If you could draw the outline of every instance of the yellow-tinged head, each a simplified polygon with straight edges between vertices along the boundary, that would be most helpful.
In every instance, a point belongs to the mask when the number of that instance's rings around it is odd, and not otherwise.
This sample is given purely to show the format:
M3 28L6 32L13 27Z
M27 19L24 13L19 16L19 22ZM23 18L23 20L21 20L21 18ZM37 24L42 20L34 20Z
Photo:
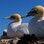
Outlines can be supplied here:
M16 22L17 22L21 20L21 16L18 14L14 14L11 16L3 18L6 19L12 20Z
M35 16L39 14L39 16L42 16L44 11L44 7L39 5L37 6L36 6L33 8L31 8L33 9L24 16L23 15L23 19L25 17L31 16Z
M26 15L30 16L34 16L38 14L40 15L44 15L43 14L44 9L43 6L42 6L38 5L40 6L36 6Z
M44 10L44 7L42 6L37 6L36 5L35 10L38 14L43 14Z

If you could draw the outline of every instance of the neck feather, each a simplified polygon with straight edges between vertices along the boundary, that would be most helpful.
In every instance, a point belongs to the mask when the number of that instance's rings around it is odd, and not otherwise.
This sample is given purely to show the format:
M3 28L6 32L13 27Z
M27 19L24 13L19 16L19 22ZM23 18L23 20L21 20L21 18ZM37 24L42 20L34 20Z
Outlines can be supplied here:
M20 25L22 21L22 19L19 20L15 22L14 20L14 23L18 23L18 25Z

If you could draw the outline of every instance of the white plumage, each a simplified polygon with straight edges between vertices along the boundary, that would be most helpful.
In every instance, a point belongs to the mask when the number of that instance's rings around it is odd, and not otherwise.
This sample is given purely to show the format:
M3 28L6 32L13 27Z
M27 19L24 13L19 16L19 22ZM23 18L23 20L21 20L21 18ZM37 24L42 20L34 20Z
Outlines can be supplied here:
M11 23L8 28L8 32L7 33L9 37L21 37L25 34L29 34L28 28L28 24L24 23L26 24L22 23L22 24L15 27L15 22L14 24L12 23Z
M34 16L29 22L28 26L30 35L33 34L34 34L39 37L44 37L44 7L40 6L37 6L33 8L27 15L23 16L23 18L26 17L30 16Z
M7 19L9 19L13 20L13 22L8 25L7 34L9 37L15 37L13 38L17 37L21 37L25 34L29 34L28 25L27 23L22 23L21 25L22 20L21 16L19 14L16 14L12 15L12 16ZM8 18L4 18L6 19Z

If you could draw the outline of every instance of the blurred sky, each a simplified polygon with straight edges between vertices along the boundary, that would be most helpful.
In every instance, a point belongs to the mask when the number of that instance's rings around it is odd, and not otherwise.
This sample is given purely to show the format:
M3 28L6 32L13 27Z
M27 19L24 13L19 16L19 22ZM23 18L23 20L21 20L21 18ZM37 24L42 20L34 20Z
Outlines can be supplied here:
M7 16L11 16L13 14L17 13L21 15L22 16L26 14L34 7L38 5L40 5L44 6L44 0L0 0L0 35L2 35L4 29L7 29L8 24L12 21L2 19ZM32 18L30 17L23 19L22 23L26 23L30 21L29 20Z

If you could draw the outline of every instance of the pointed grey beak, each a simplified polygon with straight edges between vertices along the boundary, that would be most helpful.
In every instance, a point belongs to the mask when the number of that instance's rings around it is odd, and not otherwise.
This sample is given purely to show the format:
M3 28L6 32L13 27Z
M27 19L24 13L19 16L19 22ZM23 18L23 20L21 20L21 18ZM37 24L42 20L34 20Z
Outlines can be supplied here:
M32 16L33 15L33 11L31 11L26 14L27 15L21 16L21 18L25 18L29 16Z
M30 11L29 13L23 16L21 16L21 18L25 18L29 16L31 16L32 13Z
M8 17L2 18L6 20L11 19L10 16Z
M26 18L27 17L27 13L26 15L20 17L22 18Z

